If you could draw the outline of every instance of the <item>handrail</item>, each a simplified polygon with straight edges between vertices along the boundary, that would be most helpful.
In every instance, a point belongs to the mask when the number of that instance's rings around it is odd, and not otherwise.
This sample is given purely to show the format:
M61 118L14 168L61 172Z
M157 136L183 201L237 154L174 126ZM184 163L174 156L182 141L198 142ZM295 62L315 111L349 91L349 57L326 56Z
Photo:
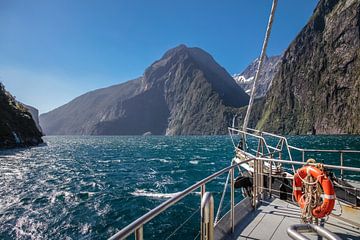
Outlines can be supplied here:
M187 188L183 191L179 193L174 196L148 212L141 217L137 219L108 239L111 240L124 239L135 231L136 229L145 224L164 211L182 199L189 194L203 185L211 181L217 177L232 169L233 169L241 164L254 160L255 159L248 159L238 163L234 164L227 167L205 178L191 186Z
M299 165L312 165L316 166L316 163L309 163L296 161L284 160L268 158L263 158L259 157L261 158L256 158L256 160L266 161L270 161L282 163L288 164ZM360 172L360 168L355 167L341 166L327 164L323 164L324 167L332 169L346 170L349 171Z
M319 152L336 153L360 153L360 151L358 150L342 150L326 149L305 149L296 147L289 145L289 148L300 151L309 152Z
M305 165L309 163L295 161L285 160L270 158L257 157L255 158L250 158L229 166L205 178L191 186L187 188L183 191L177 194L173 197L164 202L157 207L151 210L145 214L141 217L134 221L114 235L108 239L110 240L123 239L133 233L138 229L142 228L142 226L157 216L168 208L172 206L195 190L203 186L207 183L211 181L221 175L228 172L238 166L245 163L256 160L283 163L297 165ZM360 168L352 167L339 166L335 165L324 164L324 167L332 169L340 169L349 171L360 172Z
M281 151L283 148L283 146L285 142L287 152L291 161L293 160L292 157L287 139L285 137L257 130L249 128L246 129L255 132L256 132L261 135L260 136L255 134L249 133L249 132L229 127L229 133L231 129L231 131L234 132L243 133L241 134L252 136L259 139L259 143L261 141L265 144L266 150L267 148L268 153L271 153L269 146L266 141L263 135L267 135L275 137L279 139L279 145L281 142ZM295 174L295 170L294 165L292 165L292 169Z
M287 230L287 232L290 237L295 240L311 240L299 232L314 232L323 237L329 240L341 240L341 238L335 234L320 226L312 224L298 224L290 226Z
M344 149L338 150L328 149L330 150L324 149L308 149L300 148L290 145L288 145L289 148L300 151L313 152L322 152L337 153L341 152L346 153L360 153L360 150L354 150ZM279 135L267 132L249 128L246 129L254 132L259 133L260 133L264 135L275 137L279 139L286 139L286 137ZM237 131L241 132L254 136L259 136L240 130L241 129L229 128L233 131Z
M313 152L314 153L336 153L340 154L339 162L340 160L340 166L344 166L344 154L360 154L360 150L350 150L346 149L342 150L326 149L308 149L300 148L293 146L289 145L286 137L254 129L250 128L246 128L246 131L229 127L229 131L234 147L236 148L231 134L235 132L244 136L248 135L257 138L259 142L264 144L269 154L278 153L281 159L281 153L285 144L285 146L289 159L293 162L293 158L290 150L295 150L299 151L302 155L302 161L305 162L305 154ZM273 137L278 139L278 143L277 143L276 147L267 144L264 136L268 136ZM341 179L345 176L341 168L340 175ZM293 164L292 169L294 173L296 172ZM259 149L253 152L259 153ZM270 149L274 150L272 153Z
M201 228L202 226L201 240L214 240L214 200L212 194L209 192L205 192L204 196L202 197L201 204Z

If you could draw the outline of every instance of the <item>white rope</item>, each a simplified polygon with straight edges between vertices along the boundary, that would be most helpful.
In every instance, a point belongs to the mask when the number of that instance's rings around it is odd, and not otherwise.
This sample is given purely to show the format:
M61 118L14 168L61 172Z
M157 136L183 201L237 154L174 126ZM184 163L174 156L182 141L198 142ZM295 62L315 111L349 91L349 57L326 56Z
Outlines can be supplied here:
M304 184L309 185L314 185L318 183L319 182L319 178L324 176L324 174L320 175L317 177L315 182L309 182L302 178L298 172L298 175L300 179Z
M301 178L300 174L298 172L298 175L301 180L304 184L304 193L299 200L304 202L305 206L301 211L301 218L303 222L308 223L312 223L313 219L312 210L318 206L319 206L321 197L320 198L321 192L321 190L319 182L319 178L324 176L324 174L320 175L316 178L315 178L311 175L309 171L307 171L307 174L306 179ZM315 217L315 222L317 221Z
M255 92L256 85L258 78L259 78L263 63L264 58L266 53L266 50L268 43L274 18L276 8L278 0L273 0L272 7L266 32L265 37L263 44L259 62L258 66L251 92L249 103L244 121L243 127L243 131L246 131L248 124L252 106L253 104Z

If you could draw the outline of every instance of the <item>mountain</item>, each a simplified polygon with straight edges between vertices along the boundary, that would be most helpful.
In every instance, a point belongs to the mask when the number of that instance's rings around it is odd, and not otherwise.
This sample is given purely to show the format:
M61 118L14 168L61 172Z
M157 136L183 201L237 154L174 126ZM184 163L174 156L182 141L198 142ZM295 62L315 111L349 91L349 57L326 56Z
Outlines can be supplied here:
M360 134L360 30L360 0L320 0L310 20L286 50L280 64L278 72L273 79L271 88L267 94L265 107L260 121L257 127L261 129L279 133L304 134L310 133L317 134Z
M22 102L22 104L28 111L31 115L36 125L36 126L41 133L42 131L39 121L39 112L37 108L36 110L36 108L29 105L23 104Z
M31 115L25 107L25 106L18 102L10 93L6 91L4 85L0 83L0 148L9 147L31 146L36 145L43 142L41 138L42 134L38 129Z
M256 98L265 96L267 92L271 85L272 80L277 72L281 56L275 56L269 57L265 56L263 66L261 73L257 82L257 87L255 93ZM250 95L257 69L259 61L257 57L242 73L233 75L233 77L238 84Z
M207 53L199 48L189 48L183 44L166 52L162 58L154 63L146 69L142 77L117 85L87 93L56 109L40 116L40 122L45 134L116 135L138 135L147 134L164 135L219 134L226 134L228 125L236 112L241 107L248 104L249 97L236 83L230 75Z

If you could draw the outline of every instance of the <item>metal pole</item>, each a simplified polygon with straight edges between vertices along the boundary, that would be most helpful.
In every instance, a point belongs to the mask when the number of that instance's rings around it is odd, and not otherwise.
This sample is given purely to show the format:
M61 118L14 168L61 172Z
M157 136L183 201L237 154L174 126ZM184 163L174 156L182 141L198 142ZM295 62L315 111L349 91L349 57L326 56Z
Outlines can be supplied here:
M203 198L205 194L205 192L206 188L204 183L202 186L201 184L200 195L201 193L200 197L201 195L201 202ZM204 230L204 226L205 225L201 224L200 229L200 235L203 236L205 229Z
M254 169L253 174L253 205L254 209L256 209L256 205L257 193L257 161L258 160L254 159L253 166Z
M208 192L206 192L202 198L201 203L201 227L204 231L201 234L201 240L214 240L214 200L212 194Z
M231 186L231 227L233 233L234 231L234 168L230 170Z
M261 194L260 195L261 199L264 199L265 198L264 193L264 187L263 189L264 185L264 162L262 161L258 164L260 164L259 170L260 174L259 178L260 182L260 190ZM262 152L262 156L264 156L264 142L265 141L261 140Z
M258 65L253 84L251 91L249 103L246 114L244 120L243 127L243 131L246 131L250 117L251 109L254 101L256 84L260 75L263 64L263 60L264 60L266 54L266 50L270 36L273 21L278 0L273 0L272 6L266 32L265 34L265 38L263 44Z
M288 236L295 240L308 240L309 238L302 234L304 232L309 233L313 232L322 237L329 240L339 240L343 239L341 238L335 234L320 226L312 224L297 224L290 226L287 230L287 232Z
M201 190L200 195L201 193L201 199L204 195L206 190L206 187L204 183L202 186L201 184Z
M340 164L342 168L343 166L343 152L340 152ZM341 171L341 173L340 176L341 174L341 179L343 179L343 169L339 170Z
M135 240L143 240L143 226L140 226L140 227L136 229L135 234Z
M305 152L306 151L302 150L302 162L305 162Z
M269 177L268 183L269 189L269 196L271 197L272 182L272 169L273 163L274 162L270 161Z

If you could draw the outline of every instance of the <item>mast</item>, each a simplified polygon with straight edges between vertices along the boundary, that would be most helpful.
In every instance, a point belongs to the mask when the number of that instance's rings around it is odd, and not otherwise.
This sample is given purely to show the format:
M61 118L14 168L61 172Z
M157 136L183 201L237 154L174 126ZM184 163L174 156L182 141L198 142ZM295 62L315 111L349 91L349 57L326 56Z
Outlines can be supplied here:
M263 61L266 54L266 50L268 43L274 18L276 8L278 0L273 0L271 11L264 40L261 52L260 58L255 77L251 92L249 103L244 121L243 126L243 131L246 131L248 124L254 99L255 94L256 84L261 72L263 64Z

